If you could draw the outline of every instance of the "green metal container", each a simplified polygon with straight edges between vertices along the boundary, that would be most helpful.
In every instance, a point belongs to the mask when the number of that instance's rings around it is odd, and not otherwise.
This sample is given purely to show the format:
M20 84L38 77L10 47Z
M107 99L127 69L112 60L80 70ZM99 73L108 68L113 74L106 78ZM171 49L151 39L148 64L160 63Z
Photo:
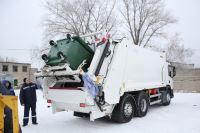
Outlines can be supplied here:
M83 40L79 37L74 37L71 39L65 39L59 40L58 39L57 44L53 45L48 54L47 57L48 60L46 62L47 65L54 66L66 63L69 63L72 70L76 70L81 63L82 63L86 58L87 62L91 62L92 58L93 58L94 52L88 45L89 44L86 44L84 40ZM58 53L61 53L61 51L64 58L63 60L61 57L59 57Z

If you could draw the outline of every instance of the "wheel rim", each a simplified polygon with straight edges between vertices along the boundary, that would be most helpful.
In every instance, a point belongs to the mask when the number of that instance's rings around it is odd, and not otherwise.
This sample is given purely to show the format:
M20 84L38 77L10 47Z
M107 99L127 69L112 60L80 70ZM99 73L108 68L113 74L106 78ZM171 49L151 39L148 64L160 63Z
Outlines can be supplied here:
M167 102L170 102L171 98L169 93L168 92L166 98L167 96Z
M129 102L127 102L124 107L124 114L126 117L130 117L133 111L133 108L131 103Z
M146 111L147 107L147 101L144 99L142 99L141 102L141 111L144 112Z

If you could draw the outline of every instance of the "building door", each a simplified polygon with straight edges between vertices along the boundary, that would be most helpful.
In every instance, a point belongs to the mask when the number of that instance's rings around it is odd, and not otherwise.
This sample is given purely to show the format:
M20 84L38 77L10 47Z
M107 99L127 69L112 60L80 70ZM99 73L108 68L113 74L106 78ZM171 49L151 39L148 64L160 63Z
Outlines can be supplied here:
M14 86L18 86L18 80L16 79L14 79Z

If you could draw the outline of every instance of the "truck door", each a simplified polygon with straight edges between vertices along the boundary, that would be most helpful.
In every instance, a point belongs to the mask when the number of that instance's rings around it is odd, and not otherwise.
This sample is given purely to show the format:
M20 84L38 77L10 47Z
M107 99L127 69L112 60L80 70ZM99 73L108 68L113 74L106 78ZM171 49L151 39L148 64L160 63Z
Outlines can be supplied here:
M175 67L171 65L168 65L168 83L171 87L173 90L173 78L176 74Z

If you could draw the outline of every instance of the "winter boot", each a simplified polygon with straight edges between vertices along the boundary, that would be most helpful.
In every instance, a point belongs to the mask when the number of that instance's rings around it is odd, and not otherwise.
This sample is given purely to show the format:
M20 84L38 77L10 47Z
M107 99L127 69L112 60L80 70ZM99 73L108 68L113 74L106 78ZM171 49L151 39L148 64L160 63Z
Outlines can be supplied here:
M36 116L32 116L32 124L37 125L38 123L37 124L37 120Z

